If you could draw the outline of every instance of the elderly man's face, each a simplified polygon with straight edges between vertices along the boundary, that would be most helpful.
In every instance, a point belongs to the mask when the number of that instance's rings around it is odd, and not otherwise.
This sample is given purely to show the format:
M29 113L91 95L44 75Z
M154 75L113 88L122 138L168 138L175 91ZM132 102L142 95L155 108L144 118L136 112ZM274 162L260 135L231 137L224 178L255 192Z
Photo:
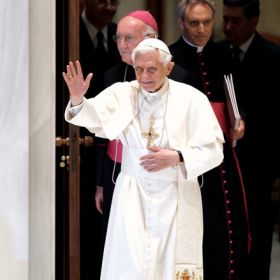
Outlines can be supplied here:
M122 19L119 22L117 27L116 40L119 52L122 58L123 62L132 65L132 61L131 56L133 50L141 41L145 39L145 35L149 34L148 33L148 28L146 24L140 20L134 18L129 16L127 16Z
M165 67L160 60L159 52L156 50L153 51L149 52L141 54L142 53L138 53L135 59L135 71L137 80L144 90L150 92L154 92L160 89L164 82L165 78L171 71L175 63L169 62Z

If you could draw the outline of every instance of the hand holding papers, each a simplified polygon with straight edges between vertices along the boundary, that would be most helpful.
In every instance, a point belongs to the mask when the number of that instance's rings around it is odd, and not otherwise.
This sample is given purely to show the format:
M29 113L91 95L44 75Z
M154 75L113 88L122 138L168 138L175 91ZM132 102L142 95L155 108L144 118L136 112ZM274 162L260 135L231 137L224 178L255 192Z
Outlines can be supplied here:
M235 92L233 82L232 74L228 75L224 75L224 82L225 80L224 86L226 95L228 114L229 112L229 117L231 128L235 130L236 129L238 128L241 117L240 116L237 104ZM234 139L232 144L234 148L236 145L236 140L235 141Z

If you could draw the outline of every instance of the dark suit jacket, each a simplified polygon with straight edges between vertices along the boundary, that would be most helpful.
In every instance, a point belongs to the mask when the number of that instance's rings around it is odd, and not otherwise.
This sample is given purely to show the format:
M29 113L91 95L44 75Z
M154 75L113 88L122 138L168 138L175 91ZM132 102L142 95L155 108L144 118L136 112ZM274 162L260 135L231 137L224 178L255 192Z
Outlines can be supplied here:
M80 60L83 70L84 76L91 72L93 73L93 76L89 90L87 93L87 98L97 95L100 91L104 89L103 78L103 73L115 64L119 63L121 60L116 44L112 38L116 33L116 23L109 23L108 28L108 52L106 56L101 59L97 57L97 53L92 41L89 35L85 25L82 19L80 21Z
M272 181L279 174L280 142L277 131L280 126L279 104L280 96L279 82L280 72L280 46L276 45L265 39L257 33L254 38L241 63L238 73L234 73L234 79L236 90L238 104L242 112L246 122L246 130L244 138L240 140L237 146L237 151L242 162L246 161L246 168L249 168L248 172L254 174L259 174L262 178L264 174L266 182ZM220 58L224 62L225 72L233 72L231 56L230 50L228 42L224 41L220 43L222 57Z
M84 77L91 72L93 73L93 77L91 81L90 86L86 94L87 99L88 98L96 96L98 93L104 89L104 72L108 69L115 64L120 62L121 60L117 47L117 45L112 38L116 33L117 24L109 22L107 31L108 45L108 50L107 55L100 59L97 55L97 53L86 27L81 17L80 20L80 60L83 71ZM99 138L95 138L93 147L87 147L81 146L81 180L86 184L90 184L92 186L95 186L96 178L96 174L92 171L96 168L93 166L97 165L96 158L98 158L99 148L96 146L103 145L103 140ZM93 136L88 130L84 128L80 128L81 137L85 136ZM95 190L93 187L93 191Z
M248 208L252 237L252 244L249 261L249 271L250 279L269 279L269 275L272 240L273 225L271 208L272 206L271 197L272 183L276 177L280 175L279 161L280 157L279 149L280 149L279 129L280 125L279 104L280 88L279 90L280 64L280 47L266 40L257 33L256 34L244 57L239 67L235 68L233 66L230 50L228 42L224 41L220 43L222 58L225 68L229 72L233 72L238 104L242 111L245 121L245 133L244 138L238 140L236 150L240 162L247 194Z

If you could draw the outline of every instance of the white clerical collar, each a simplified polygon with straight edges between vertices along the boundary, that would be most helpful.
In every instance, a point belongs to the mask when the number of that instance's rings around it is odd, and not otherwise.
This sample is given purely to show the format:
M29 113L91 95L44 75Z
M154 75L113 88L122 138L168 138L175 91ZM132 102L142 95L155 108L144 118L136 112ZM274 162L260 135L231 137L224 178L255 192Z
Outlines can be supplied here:
M145 90L144 91L143 87L141 91L143 95L149 98L153 97L157 99L161 97L168 89L168 78L166 77L164 81L163 85L158 91L154 92L149 92Z
M97 46L97 41L96 37L97 33L99 30L87 19L86 15L85 8L84 9L82 12L81 17L89 33L89 35L93 42L95 47ZM104 45L106 49L108 49L107 44L107 25L100 31L103 33L104 39Z
M204 46L197 46L189 42L189 40L184 36L182 36L184 41L189 45L197 49L198 54L199 53L203 51Z

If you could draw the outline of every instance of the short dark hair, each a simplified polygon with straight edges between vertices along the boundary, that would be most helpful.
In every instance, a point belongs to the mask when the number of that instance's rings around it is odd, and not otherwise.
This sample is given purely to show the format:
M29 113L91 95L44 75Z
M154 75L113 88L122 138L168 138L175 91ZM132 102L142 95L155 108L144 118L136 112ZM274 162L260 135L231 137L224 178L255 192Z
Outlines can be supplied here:
M260 5L259 0L223 0L223 4L226 6L243 7L244 11L244 16L249 19L251 19L255 17L259 17L260 13Z

